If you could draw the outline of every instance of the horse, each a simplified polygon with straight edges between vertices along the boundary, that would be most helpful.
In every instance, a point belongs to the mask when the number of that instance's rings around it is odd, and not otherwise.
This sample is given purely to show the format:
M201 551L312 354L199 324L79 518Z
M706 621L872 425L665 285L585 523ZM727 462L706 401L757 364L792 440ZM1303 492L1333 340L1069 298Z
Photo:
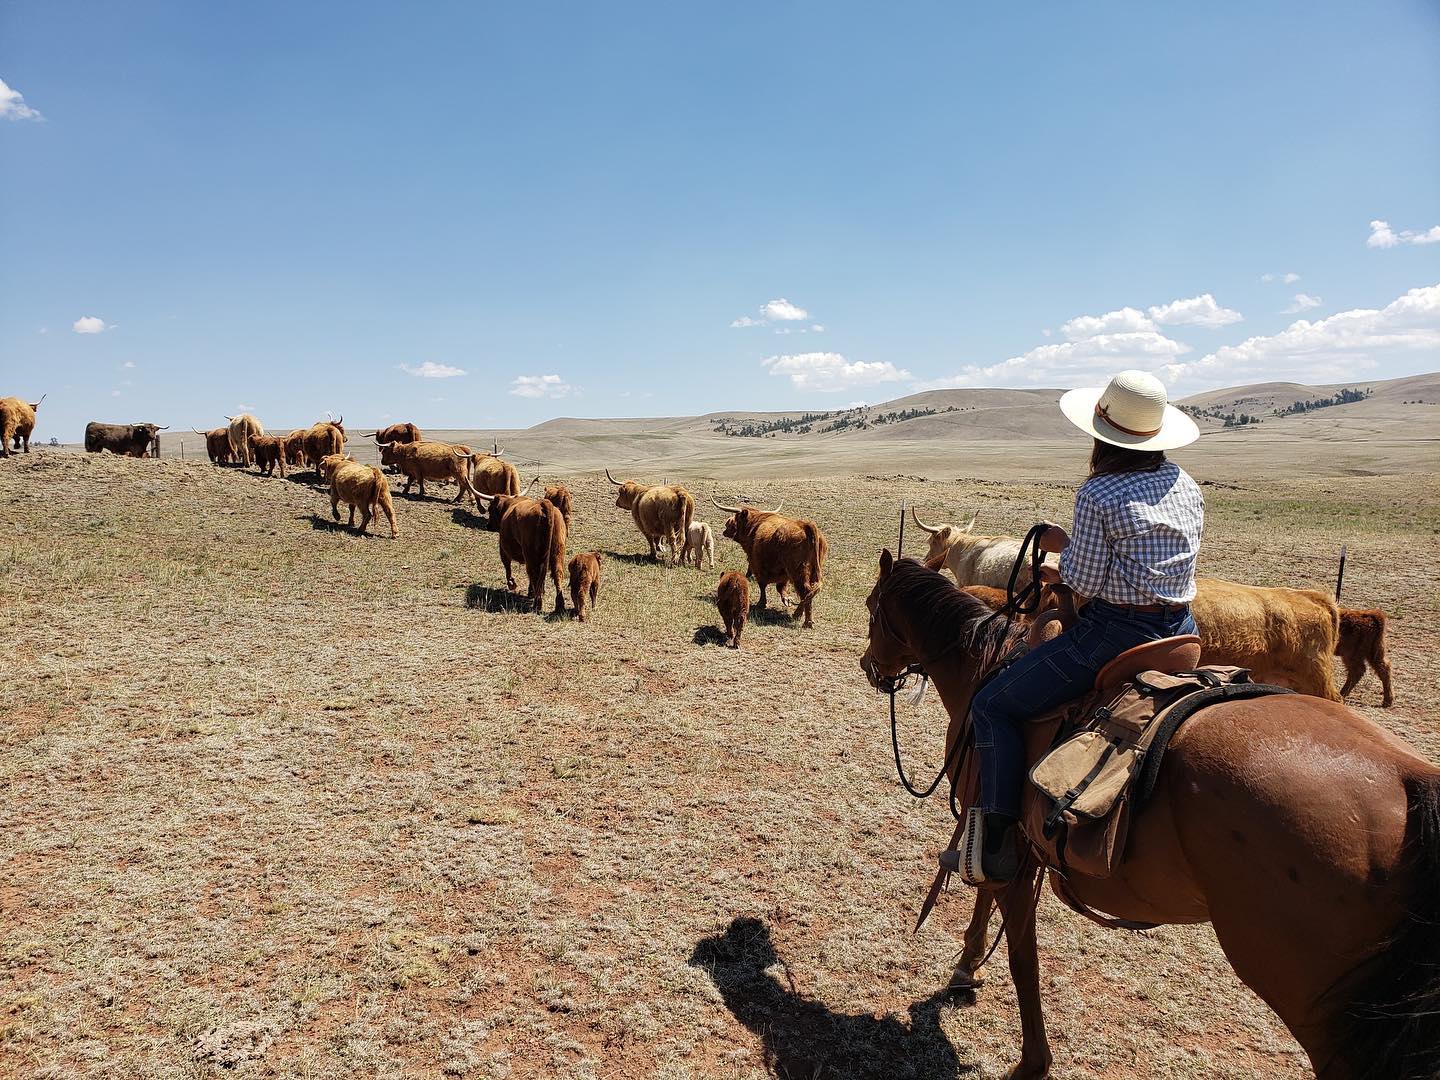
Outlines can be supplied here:
M1217 703L1191 717L1172 738L1149 802L1133 821L1123 859L1110 879L1068 875L1069 892L1084 905L1120 919L1156 924L1210 923L1235 974L1271 1008L1302 1046L1320 1080L1419 1080L1440 1075L1440 773L1398 738L1334 701L1288 694ZM906 670L927 673L950 716L946 760L951 785L958 782L959 741L968 737L968 704L978 684L1025 632L996 617L982 601L958 590L939 573L884 550L867 606L871 622L860 666L876 690L891 689ZM1051 1064L1040 991L1035 919L1043 872L1030 850L1011 884L982 890L957 969L958 980L973 979L983 953L991 896L999 907L1022 1021L1021 1057L1008 1076L1017 1080L1045 1077ZM1030 761L1045 747L1030 738Z

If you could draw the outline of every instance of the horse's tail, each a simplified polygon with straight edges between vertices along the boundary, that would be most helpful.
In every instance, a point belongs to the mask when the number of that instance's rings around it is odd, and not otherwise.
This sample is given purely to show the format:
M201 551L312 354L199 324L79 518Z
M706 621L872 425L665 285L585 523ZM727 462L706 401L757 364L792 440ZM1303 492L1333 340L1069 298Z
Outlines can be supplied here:
M1359 1077L1375 1080L1429 1080L1440 1075L1440 773L1412 778L1407 784L1409 804L1405 858L1410 884L1407 912L1349 1009L1353 1027L1349 1049Z

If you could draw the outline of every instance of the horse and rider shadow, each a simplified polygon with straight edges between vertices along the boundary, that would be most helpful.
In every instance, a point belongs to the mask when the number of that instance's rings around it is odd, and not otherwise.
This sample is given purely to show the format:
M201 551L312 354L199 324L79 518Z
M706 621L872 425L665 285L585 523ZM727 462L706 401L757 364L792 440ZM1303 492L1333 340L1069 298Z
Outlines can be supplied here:
M769 970L780 963L767 924L753 917L737 917L722 934L699 941L688 962L708 972L731 1014L762 1040L766 1067L780 1078L840 1080L900 1080L977 1074L976 1066L963 1064L939 1025L941 1007L956 1000L943 990L908 1007L909 1023L898 1017L840 1013L796 991L786 971L784 982Z

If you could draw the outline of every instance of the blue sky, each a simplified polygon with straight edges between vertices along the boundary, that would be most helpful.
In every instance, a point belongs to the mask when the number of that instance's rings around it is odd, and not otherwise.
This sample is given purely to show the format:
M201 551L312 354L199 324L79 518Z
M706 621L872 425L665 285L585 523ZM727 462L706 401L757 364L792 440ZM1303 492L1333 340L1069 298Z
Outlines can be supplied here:
M556 415L661 415L729 408L837 407L940 385L1079 386L1127 365L1159 371L1177 393L1274 377L1336 381L1440 369L1440 5L1431 2L1211 4L862 5L858 4L83 4L59 2L0 5L0 393L47 394L42 432L72 439L90 418L210 425L246 404L275 427L309 422L329 408L358 423L410 418L428 426L525 425Z

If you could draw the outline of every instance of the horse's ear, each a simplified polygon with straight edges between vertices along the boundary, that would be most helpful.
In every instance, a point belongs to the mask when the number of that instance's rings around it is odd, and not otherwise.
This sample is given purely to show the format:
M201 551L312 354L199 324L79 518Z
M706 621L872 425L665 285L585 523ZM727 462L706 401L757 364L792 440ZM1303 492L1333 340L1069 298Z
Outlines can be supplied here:
M879 566L880 572L880 578L887 578L893 570L894 560L889 548L884 548L881 553Z

